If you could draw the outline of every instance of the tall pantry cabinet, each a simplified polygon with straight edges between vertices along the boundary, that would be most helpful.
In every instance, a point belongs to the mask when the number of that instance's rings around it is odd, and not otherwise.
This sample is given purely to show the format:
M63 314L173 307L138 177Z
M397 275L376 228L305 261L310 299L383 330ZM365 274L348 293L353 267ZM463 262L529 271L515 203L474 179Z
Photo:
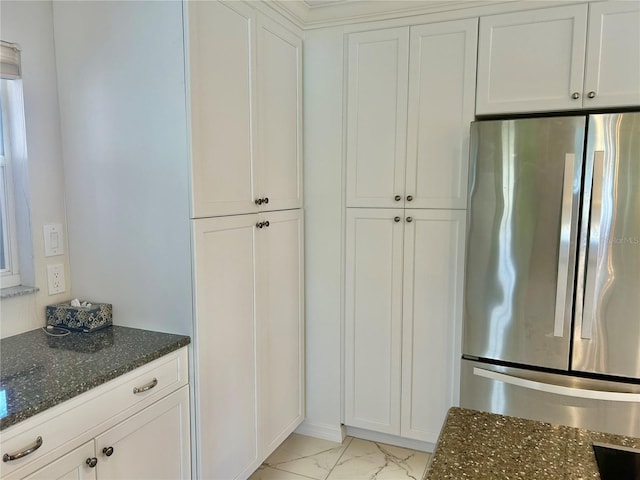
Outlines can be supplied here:
M348 35L346 170L347 176L345 326L345 425L435 443L448 408L457 402L458 366L466 202L469 124L474 117L477 19L465 20L353 33Z
M302 42L299 33L283 26L265 13L243 2L185 2L188 42L192 169L192 219L195 290L196 428L198 451L198 479L243 479L248 477L261 463L304 419L304 347L302 168L301 116L302 92L301 64Z

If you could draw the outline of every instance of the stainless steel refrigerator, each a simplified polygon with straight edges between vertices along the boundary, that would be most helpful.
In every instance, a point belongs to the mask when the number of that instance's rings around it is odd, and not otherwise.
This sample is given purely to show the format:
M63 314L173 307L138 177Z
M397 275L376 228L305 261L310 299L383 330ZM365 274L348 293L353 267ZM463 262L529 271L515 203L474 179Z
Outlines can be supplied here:
M478 121L472 123L465 283L461 406L597 430L640 437L640 112Z

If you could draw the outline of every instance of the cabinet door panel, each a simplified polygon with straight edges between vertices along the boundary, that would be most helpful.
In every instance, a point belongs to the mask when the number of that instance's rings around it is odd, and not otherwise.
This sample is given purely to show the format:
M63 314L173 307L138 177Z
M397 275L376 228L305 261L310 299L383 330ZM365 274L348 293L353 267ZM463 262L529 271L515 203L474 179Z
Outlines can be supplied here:
M164 479L170 480L190 478L190 446L189 390L187 385L178 390L96 438L96 447L98 462L97 466L100 480L141 479L157 480ZM112 447L113 453L108 456L102 451Z
M583 103L585 107L590 108L640 105L640 4L636 2L598 2L589 5L589 30L584 88L585 96ZM589 98L588 92L595 92L594 98Z
M413 196L413 201L405 203L406 208L466 208L466 198L469 149L469 124L474 119L477 28L477 19L411 27L411 55L409 79L409 117L407 141L407 159L406 194Z
M587 4L480 17L476 115L484 114L576 109L582 107L582 97L587 19ZM579 94L578 100L571 97L575 91Z
M260 145L258 167L256 171L258 197L269 197L269 202L266 208L270 210L276 210L302 207L302 76L302 40L278 24L261 16L258 25L258 114L259 118L258 131Z
M400 403L402 288L402 262L404 218L403 210L359 209L347 209L345 356L345 421L347 425L393 434L400 434ZM400 218L399 222L394 221L395 216Z
M253 181L254 162L252 141L255 128L252 115L255 110L253 90L255 83L255 14L251 8L239 2L225 3L211 1L207 2L187 2L189 25L189 64L192 146L192 185L193 205L192 214L195 218L236 213L248 213L256 210Z
M92 468L87 465L86 460L95 457L94 442L90 441L51 463L27 477L23 480L96 480L96 467Z
M459 342L462 314L462 285L464 262L465 210L424 210L410 212L415 221L406 225L404 243L403 321L402 380L402 436L430 442L436 442L448 409L458 403L458 388L460 347Z
M404 204L394 201L394 196L399 195L404 199L404 185L406 154L407 95L408 81L408 42L409 31L406 27L353 34L348 37L347 132L347 205L351 207L398 207Z
M302 215L300 210L290 210L260 215L269 221L269 227L261 229L256 236L261 287L258 293L257 307L259 327L259 346L261 362L260 402L264 451L261 456L266 457L302 422L304 413L304 372L303 231Z
M201 478L214 478L235 479L259 466L257 439L258 425L256 398L255 315L255 236L257 215L241 215L211 219L194 220L194 253L196 312L197 321L194 335L197 363L197 393L198 399L196 417L199 430L198 456L200 465L199 474Z

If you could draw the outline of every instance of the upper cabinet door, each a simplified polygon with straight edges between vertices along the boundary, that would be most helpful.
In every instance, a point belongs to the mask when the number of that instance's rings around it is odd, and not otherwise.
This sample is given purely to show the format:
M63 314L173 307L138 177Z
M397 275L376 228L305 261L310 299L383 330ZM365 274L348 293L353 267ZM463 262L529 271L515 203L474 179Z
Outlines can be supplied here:
M582 108L583 84L587 19L587 4L569 6L482 17L480 21L476 115L484 114L565 110Z
M347 205L351 207L402 207L404 203L408 74L409 27L398 28L351 34L348 38L347 131Z
M592 108L640 105L640 3L636 2L620 1L622 2L610 2L592 3L589 7L589 27L584 88L585 96L583 102L585 108Z
M212 2L185 2L188 10L189 54L188 76L190 88L192 171L192 216L196 218L256 211L253 181L254 160L253 135L255 128L252 113L255 109L253 90L255 82L255 13L251 8L240 2L224 3Z
M258 119L259 157L256 172L257 198L268 199L261 209L276 210L301 207L303 190L302 161L302 40L278 24L260 15L258 23Z
M405 208L445 208L466 209L466 200L469 145L469 123L474 120L477 37L477 19L466 20L411 27L407 147Z

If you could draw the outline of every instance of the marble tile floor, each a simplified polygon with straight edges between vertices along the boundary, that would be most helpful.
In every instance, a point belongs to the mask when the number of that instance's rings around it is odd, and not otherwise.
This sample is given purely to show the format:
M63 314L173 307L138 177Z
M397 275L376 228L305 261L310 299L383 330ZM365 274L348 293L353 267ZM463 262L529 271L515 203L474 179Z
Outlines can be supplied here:
M349 437L341 444L294 433L275 451L248 480L419 480L423 478L431 454L380 443Z

